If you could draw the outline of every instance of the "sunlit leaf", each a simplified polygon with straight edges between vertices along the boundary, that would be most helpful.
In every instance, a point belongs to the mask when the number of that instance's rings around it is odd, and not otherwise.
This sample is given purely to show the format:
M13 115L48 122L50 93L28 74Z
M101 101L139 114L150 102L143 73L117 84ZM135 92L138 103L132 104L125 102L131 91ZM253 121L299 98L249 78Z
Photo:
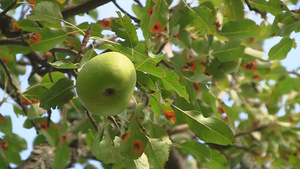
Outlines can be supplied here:
M273 0L269 1L261 0L253 0L249 1L252 6L252 7L257 8L263 12L270 13L275 16L281 13L286 10L288 10L287 6L285 6L283 2L279 0Z
M78 66L70 61L68 60L59 60L61 61L56 61L52 63L50 63L53 67L61 69L73 69L78 68Z
M64 31L60 29L48 28L43 28L36 32L37 35L38 33L41 37L40 41L34 42L36 43L31 43L30 46L31 46L33 50L41 52L45 52L51 49L59 43L63 42L67 37L67 33Z
M70 152L71 151L69 147L67 142L66 142L62 144L60 144L58 145L55 150L55 155L53 165L52 167L55 168L64 168L69 160Z
M49 1L45 1L43 2L37 3L33 8L33 10L30 15L26 16L28 17L28 19L35 21L45 21L56 25L60 23L63 19L61 12L58 6L55 4Z
M164 87L168 90L176 92L179 96L185 98L188 102L189 98L189 97L186 91L185 85L184 87L179 81L179 78L177 74L171 71L166 71L165 69L166 74L166 78L163 78L162 80Z
M165 168L164 167L165 162L168 160L170 151L171 149L171 145L172 143L168 137L169 136L163 136L165 137L155 138L149 138L149 144L146 151L149 158L149 160L154 166L154 168L161 169Z
M199 6L201 7L195 7L191 9L191 15L194 16L194 20L193 21L195 25L196 28L203 34L214 34L216 31L216 26L214 25L215 17L212 13L211 9L208 9L210 8Z
M191 130L192 131L202 140L209 143L213 143L221 145L232 145L235 140L232 132L228 125L223 122L223 121L219 119L214 117L210 117L206 118L199 112L195 111L179 111L184 115L187 122Z
M29 109L27 114L28 118L28 119L32 120L38 118L40 118L45 112L45 110L39 107L39 103L34 103L33 105L32 103Z
M244 54L244 51L245 47L241 45L241 41L237 40L231 40L226 43L221 44L219 43L214 44L212 47L212 48L214 51L212 53L213 56L217 57L220 62L236 61L236 62L240 59L238 58L242 58Z
M146 60L136 63L135 66L136 70L150 74L157 77L162 78L166 76L165 73L165 71L161 68L156 66L155 62L151 61L153 60L147 59Z
M119 18L114 20L113 23L112 27L112 31L114 31L118 37L125 39L125 41L123 42L121 41L120 43L124 46L133 48L134 47L138 44L138 39L135 26L132 24L130 19L125 13L125 15L123 18L119 12L118 11Z
M228 17L231 20L239 20L244 18L244 9L243 4L241 0L225 0L226 10Z
M217 33L228 38L233 38L244 39L252 37L256 37L260 35L258 34L260 29L258 25L253 21L248 19L241 19L243 20L229 21L223 25L222 30L219 32Z
M286 38L282 38L280 42L271 48L268 54L269 58L269 60L281 60L286 58L287 56L287 55L292 48L294 43L294 39Z

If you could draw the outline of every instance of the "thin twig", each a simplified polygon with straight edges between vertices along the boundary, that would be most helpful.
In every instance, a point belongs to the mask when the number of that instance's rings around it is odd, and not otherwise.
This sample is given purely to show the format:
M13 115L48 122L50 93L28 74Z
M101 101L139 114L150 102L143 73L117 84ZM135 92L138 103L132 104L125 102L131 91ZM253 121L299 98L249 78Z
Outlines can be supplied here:
M95 47L93 48L97 48L100 47L106 43L108 42L106 41L99 41L93 44L94 45L89 45L86 49L91 49L92 47L93 46ZM111 35L113 36L110 36L104 39L111 41L117 38L117 36L115 35Z
M86 114L90 120L95 130L98 131L98 127L96 122L93 118L91 114L85 109L84 112Z
M128 16L137 23L138 23L141 21L127 12L121 7L117 4L116 0L112 0L112 1L117 8L124 13L128 15L126 16Z
M78 52L74 50L69 48L64 48L56 47L50 50L50 52L54 53L58 52L59 53L64 53L75 56L78 56ZM83 57L82 53L80 56L81 57Z
M259 127L244 131L242 131L236 134L235 137L236 138L244 135L251 134L253 132L257 131L261 131L267 128L273 124L272 122L271 124L260 126Z
M254 11L260 14L262 17L263 18L266 20L267 18L266 14L267 16L267 13L263 12L257 8L252 7L252 6L249 1L250 0L245 0L245 2L247 5L249 9L249 10Z
M87 43L89 40L91 33L92 26L89 26L86 31L85 34L84 39L83 37L81 48L80 48L76 57L74 61L76 63L80 61L82 57L81 56L81 55L86 48Z
M189 126L186 124L181 125L176 126L171 130L169 130L167 131L168 135L172 135L184 132L188 130L189 130Z
M134 2L136 2L139 6L143 8L143 6L139 0L134 0Z
M0 15L0 16L4 16L7 12L15 6L18 0L14 0L14 2L9 5Z
M297 76L298 77L300 77L300 74L295 71L288 71L289 74L293 74Z
M14 99L16 99L16 102L21 106L22 110L23 111L26 116L28 112L28 108L23 104L21 100L22 98L22 97L18 88L15 84L14 85L13 79L11 75L11 73L9 69L3 61L4 60L0 59L0 63L2 67L3 67L8 78L9 82L13 88L16 94ZM35 123L31 120L31 124L33 125L36 130L37 135L38 133L38 129L39 129Z
M0 41L0 45L10 45L25 46L29 46L29 45L25 40L25 43L21 41L23 40L19 39L1 39Z

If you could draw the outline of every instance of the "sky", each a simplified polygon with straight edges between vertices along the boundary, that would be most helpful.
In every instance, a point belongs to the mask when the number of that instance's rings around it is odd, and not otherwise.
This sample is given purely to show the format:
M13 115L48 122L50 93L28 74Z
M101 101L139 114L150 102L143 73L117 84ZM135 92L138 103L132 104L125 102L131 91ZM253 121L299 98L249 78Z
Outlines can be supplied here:
M32 144L35 136L36 136L34 129L27 129L23 128L23 124L26 119L26 117L19 116L19 118L17 118L12 109L12 101L10 98L9 103L4 103L0 108L0 113L5 116L6 115L10 115L12 119L13 123L13 132L17 134L26 140L28 144L28 150L21 152L21 156L23 160L27 158L30 154L33 148ZM296 69L300 67L299 57L300 53L300 48L296 48L291 50L288 55L286 59L282 60L281 63L285 66L287 70L291 71ZM109 17L117 17L116 11L119 11L112 2L97 8L98 12L99 12L98 16L98 20ZM271 47L278 43L281 38L275 37L276 38L269 39L265 41L263 48L266 55L264 58L267 58L267 54ZM133 0L117 0L118 4L131 14L134 15L131 9L131 5L133 2ZM30 72L29 68L24 76L20 76L21 84L21 90L24 91L28 86L27 79ZM80 17L76 17L77 24L84 22L96 22L86 14ZM59 112L53 111L51 120L57 123L60 119ZM291 38L295 38L297 44L300 45L300 38L299 34L292 33ZM93 161L90 162L98 168L102 168L101 167L100 163ZM76 164L74 168L77 169L83 168L83 165ZM270 15L268 15L270 20L275 19ZM3 95L3 91L0 91L0 97L4 96ZM141 38L142 33L138 31L138 34ZM102 33L114 34L108 31ZM260 21L259 16L254 20ZM145 4L145 0L141 0L142 3ZM4 135L0 131L0 137Z

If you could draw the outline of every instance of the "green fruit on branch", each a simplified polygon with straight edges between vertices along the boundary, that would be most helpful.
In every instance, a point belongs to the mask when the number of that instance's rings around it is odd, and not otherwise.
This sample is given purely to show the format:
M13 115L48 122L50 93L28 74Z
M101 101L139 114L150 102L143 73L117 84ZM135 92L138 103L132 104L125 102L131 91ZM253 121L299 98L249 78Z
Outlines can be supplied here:
M120 113L125 110L131 99L133 94L136 82L136 73L135 68L131 61L124 55L120 53L114 52L108 52L94 57L85 64L78 74L76 81L76 88L78 96L81 102L89 112L102 116L111 116L116 115Z

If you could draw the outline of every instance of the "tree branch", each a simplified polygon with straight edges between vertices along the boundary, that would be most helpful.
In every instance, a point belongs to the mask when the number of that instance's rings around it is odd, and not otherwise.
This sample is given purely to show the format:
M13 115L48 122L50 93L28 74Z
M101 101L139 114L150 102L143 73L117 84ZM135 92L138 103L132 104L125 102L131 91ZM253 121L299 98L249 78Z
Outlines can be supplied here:
M1 16L7 15L6 14L9 10L15 6L18 0L14 0L1 14L0 15Z
M139 6L143 8L143 6L139 0L134 0L134 2L136 2Z
M90 120L96 132L97 130L98 132L98 127L96 122L92 116L89 112L89 110L88 112L85 108L84 112L88 117Z
M14 96L13 99L21 106L22 110L26 116L28 112L28 108L23 104L21 100L22 98L22 96L21 96L19 88L14 84L13 79L11 73L9 69L3 61L4 60L0 59L0 63L2 67L3 67L8 78L8 80L13 89L12 90L13 93L15 93L15 94L11 94L10 96ZM39 127L31 120L30 120L32 125L33 125L36 130L37 135L38 133L38 131ZM3 88L5 87L3 84Z
M66 19L75 15L82 13L84 13L96 8L97 7L105 4L111 1L112 0L86 0L82 2L77 4L70 4L72 5L67 4L62 12L63 18Z
M81 55L86 48L86 46L90 37L91 33L92 26L89 26L86 31L84 37L82 41L81 47L78 52L78 54L76 56L74 60L74 63L76 63L80 61L82 57L81 56Z
M266 21L267 17L266 15L268 14L263 12L257 8L252 7L252 6L249 1L250 0L245 0L245 2L247 5L249 9L249 10L254 11L258 13L259 13Z
M140 23L140 20L133 16L127 12L121 7L117 4L116 0L112 0L112 1L117 8L122 12L126 14L128 15L126 16L128 16L137 23Z
M235 138L245 135L250 134L253 132L257 131L261 131L273 125L274 123L273 122L267 125L263 125L249 130L243 131L240 132L235 135Z

